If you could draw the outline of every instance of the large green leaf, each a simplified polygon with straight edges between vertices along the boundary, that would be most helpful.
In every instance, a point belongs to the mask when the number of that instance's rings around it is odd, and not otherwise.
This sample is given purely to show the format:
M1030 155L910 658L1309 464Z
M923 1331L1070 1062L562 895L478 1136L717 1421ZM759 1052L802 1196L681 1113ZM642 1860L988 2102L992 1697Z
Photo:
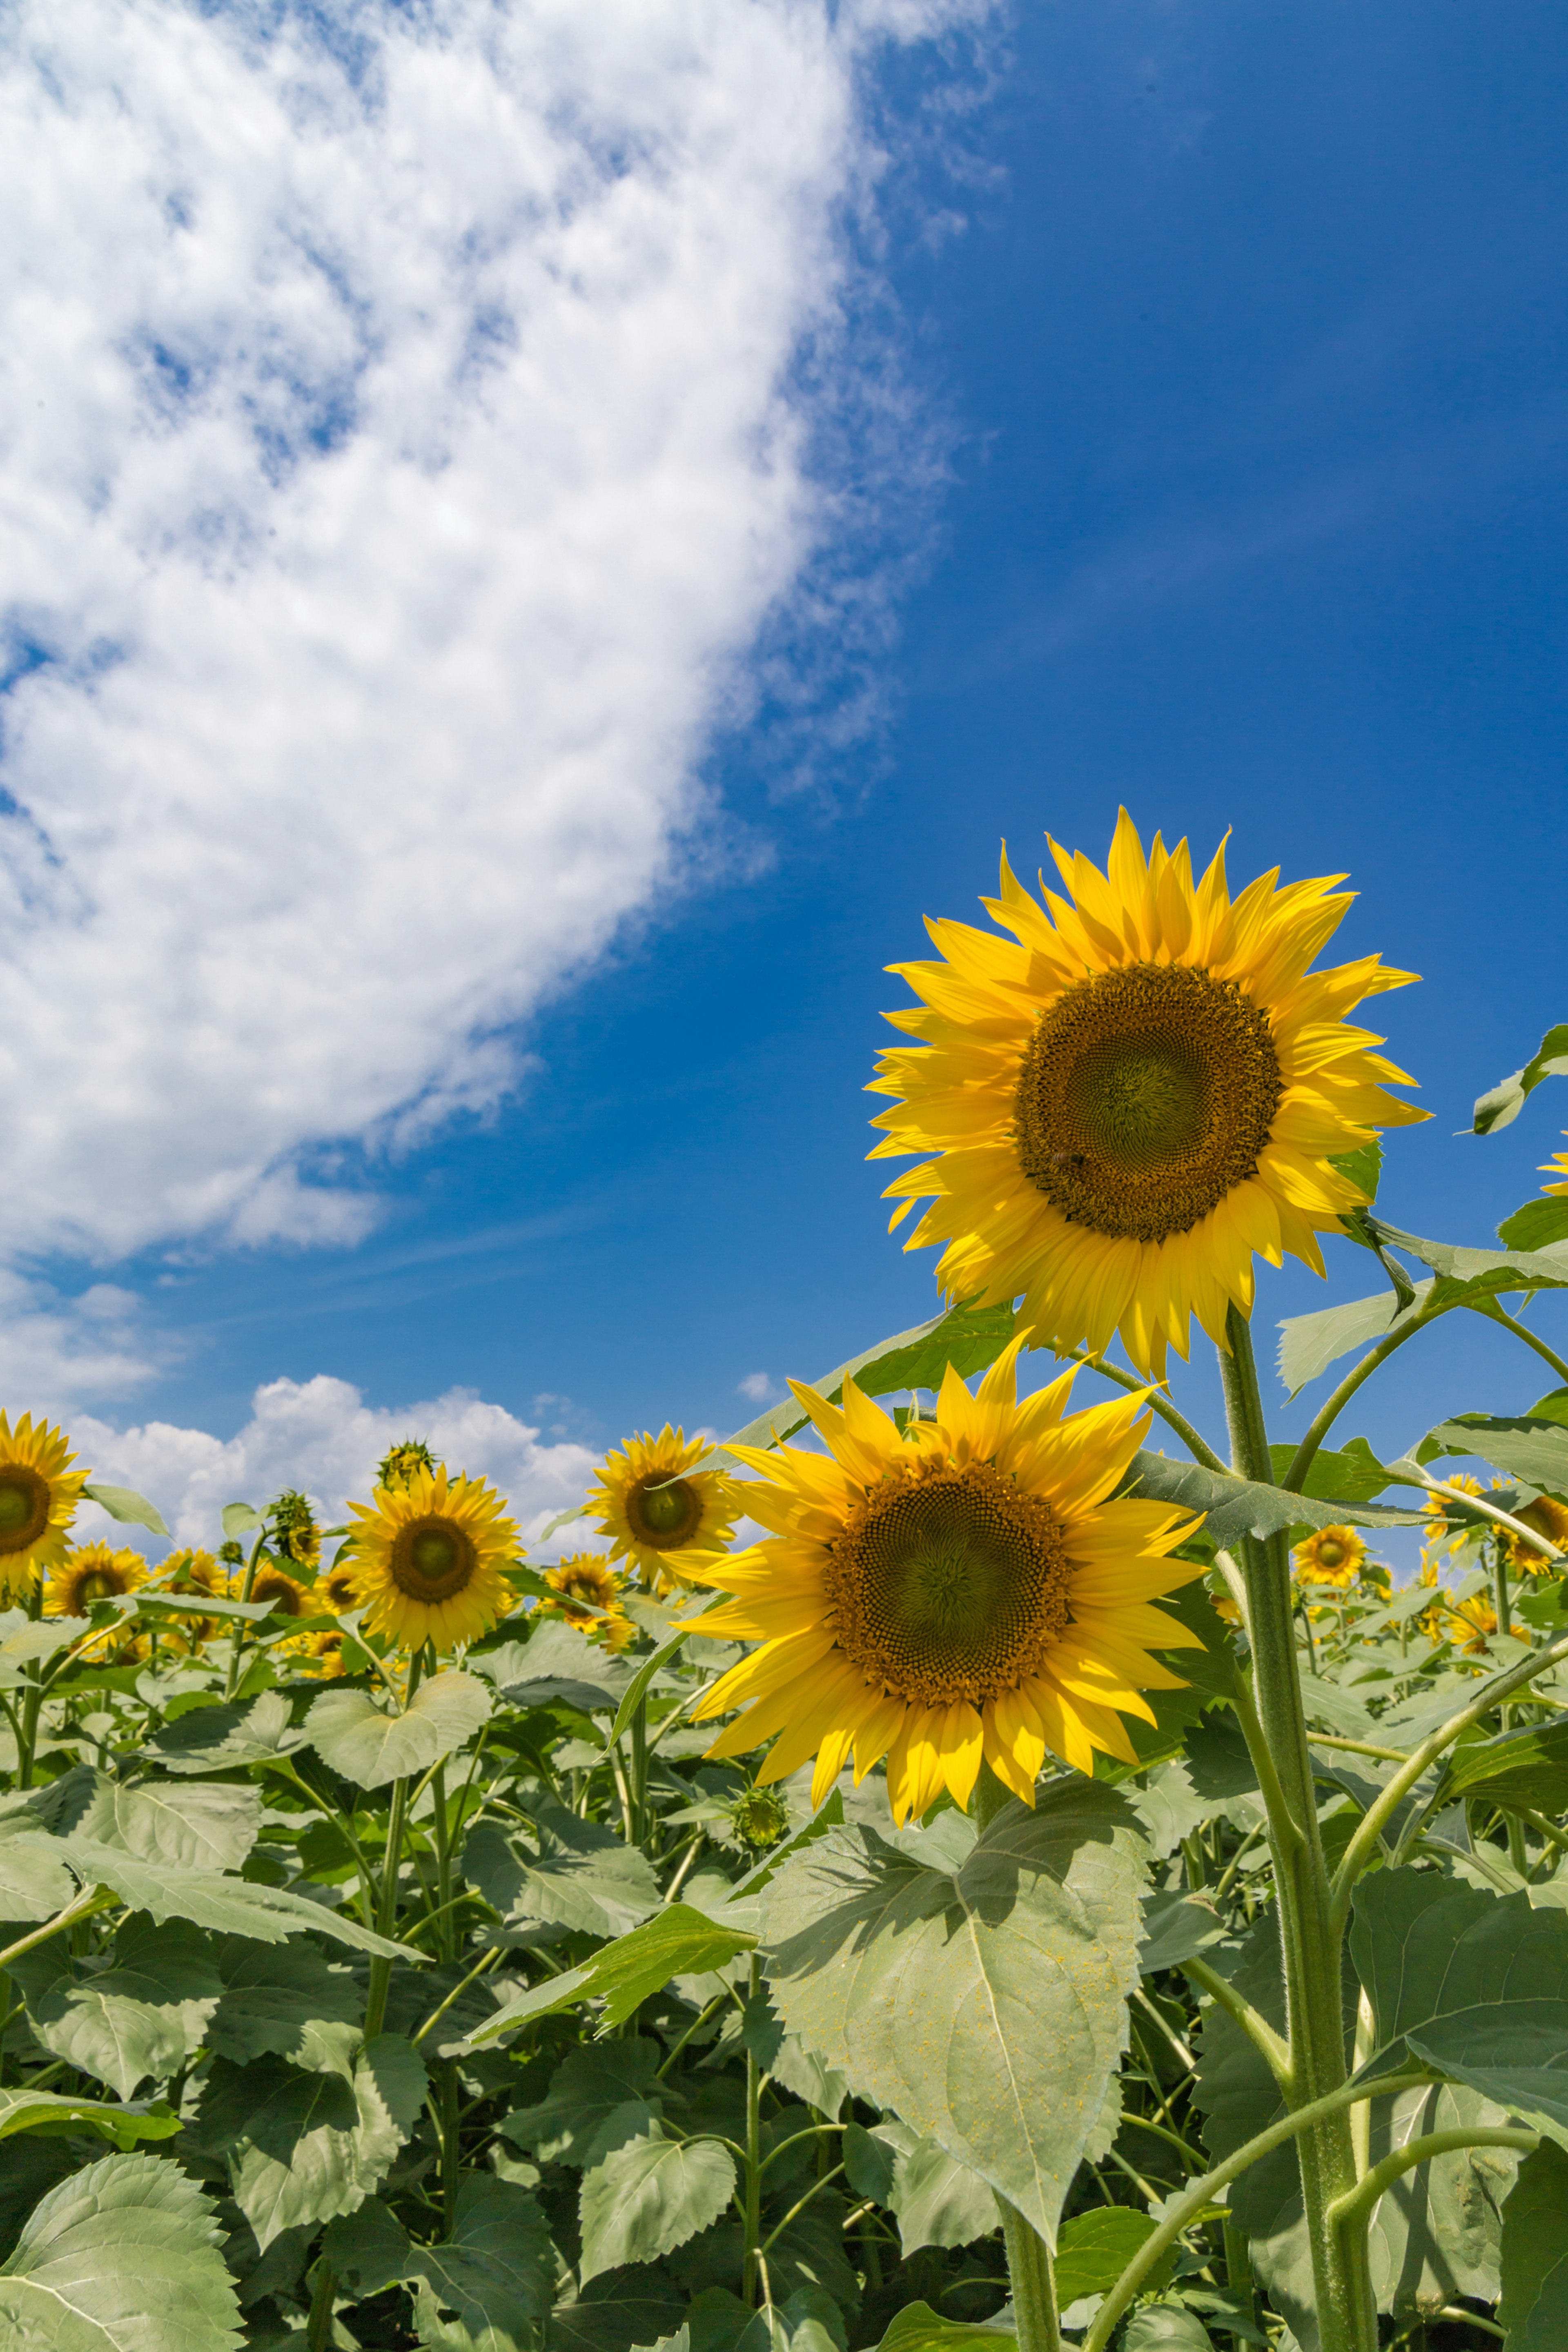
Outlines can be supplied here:
M0 1818L0 1920L37 1922L52 1916L71 1903L77 1892L76 1882L52 1841L39 1834L37 1816L30 1811L17 1810Z
M249 1701L222 1706L195 1708L163 1727L151 1741L150 1751L167 1770L181 1774L229 1769L279 1759L310 1743L305 1726L293 1726L290 1702L281 1692L268 1690Z
M1214 1544L1229 1547L1247 1535L1263 1537L1296 1527L1324 1527L1344 1523L1381 1527L1421 1525L1421 1512L1348 1498L1321 1499L1209 1471L1202 1465L1141 1450L1134 1457L1121 1491L1177 1504L1205 1515L1203 1535Z
M1312 1498L1340 1497L1352 1501L1370 1500L1390 1485L1390 1475L1364 1437L1352 1437L1342 1450L1321 1447L1312 1457L1301 1492ZM1277 1478L1282 1478L1291 1466L1297 1449L1293 1444L1282 1444L1270 1446L1271 1461Z
M208 2043L216 2056L240 2064L273 2053L305 2070L348 2073L360 2040L359 2024L364 2004L361 1987L348 1969L329 1964L312 1942L302 1940L267 1946L247 1938L225 1938L216 1956L222 1995L208 2029Z
M20 2352L229 2352L240 2340L238 2303L219 2248L223 2238L211 2202L176 2165L146 2156L110 2156L76 2173L45 2196L26 2221L8 2261L0 2269L0 2334Z
M1509 1418L1473 1412L1454 1415L1430 1431L1415 1450L1415 1460L1423 1465L1443 1456L1479 1457L1512 1476L1538 1487L1568 1492L1568 1428L1554 1421L1523 1416Z
M1529 1094L1548 1076L1568 1074L1568 1024L1556 1024L1546 1032L1531 1061L1476 1099L1473 1115L1473 1132L1482 1136L1509 1125L1517 1116Z
M1015 2330L996 2324L967 2323L950 2318L921 2301L906 2305L892 2319L880 2340L876 2352L1003 2352L1016 2342Z
M1082 2296L1107 2294L1157 2225L1150 2213L1115 2205L1096 2207L1071 2218L1061 2228L1054 2270L1058 2305L1063 2310ZM1155 2292L1166 2283L1174 2267L1173 2249L1148 2274L1143 2292Z
M1568 2147L1568 1998L1510 2000L1454 2011L1405 2032L1406 2045L1419 2058L1468 2086L1508 2114L1520 2117Z
M120 1929L108 1968L84 1969L57 1938L14 1963L12 1973L26 2001L29 2024L40 2044L75 2067L108 2084L127 2100L145 2078L165 2081L199 2050L223 1990L209 1937L183 1921L159 1925L135 1916Z
M326 2220L356 2209L384 2179L418 2117L426 2093L426 2070L416 2052L402 2037L383 2033L363 2047L349 2083L334 2073L304 2073L272 2056L241 2067L216 2061L204 2094L195 2135L202 2147L227 2159L233 2194L263 2250L285 2229Z
M767 1893L765 1937L773 2000L791 2032L846 2075L856 2092L893 2111L1007 2197L1050 2239L1078 2164L1097 2136L1107 2083L1127 2041L1125 1998L1135 1984L1146 1852L1131 1810L1116 1792L1075 1775L1045 1785L1035 1811L1011 1801L977 1839L963 1816L942 1816L933 1830L894 1847L868 1829L837 1830L785 1865Z
M1555 1247L1528 1252L1468 1247L1427 1240L1389 1225L1380 1219L1369 1216L1368 1224L1382 1244L1397 1249L1432 1268L1439 1283L1433 1302L1439 1305L1449 1297L1472 1299L1516 1291L1568 1286L1568 1253Z
M399 1715L384 1712L366 1692L345 1689L327 1691L313 1704L305 1725L310 1741L330 1769L365 1790L379 1787L397 1778L420 1773L463 1746L488 1721L492 1703L490 1691L476 1676L450 1668L420 1685L408 1707Z
M1143 1976L1155 1974L1198 1955L1226 1937L1227 1927L1211 1905L1201 1896L1169 1890L1148 1896L1144 1907L1144 1937L1139 1951L1139 1966Z
M635 2037L573 2049L555 2071L546 2098L530 2107L514 2109L500 2126L507 2140L545 2161L563 2162L585 2170L660 2116L662 2105L657 2074L663 2054L658 2043Z
M150 1501L134 1490L89 1479L80 1490L83 1497L95 1503L117 1522L145 1527L156 1535L167 1538L169 1531L161 1515Z
M1545 2141L1522 2162L1502 2214L1500 2318L1511 2352L1559 2352L1568 2338L1568 2156L1552 2141Z
M618 1706L636 1678L638 1669L590 1641L585 1634L556 1617L536 1622L527 1641L507 1643L471 1657L471 1665L496 1685L512 1704L528 1707L558 1700L589 1714Z
M684 2299L657 2268L638 2266L595 2276L572 2303L557 2305L550 2321L545 2352L629 2352L633 2346L653 2346L674 2332L684 2317Z
M82 1802L72 1804L60 1817L60 1828L72 1835L118 1848L143 1862L211 1872L238 1870L254 1845L261 1825L261 1799L256 1788L241 1784L182 1780L174 1786L153 1782L122 1783L95 1772Z
M1178 2304L1153 2304L1143 2305L1133 2312L1121 2338L1122 2352L1214 2352L1213 2339L1196 2314Z
M0 1612L0 1689L16 1689L29 1678L26 1669L51 1656L90 1630L90 1621L81 1617L32 1619L25 1610L13 1609Z
M580 2199L582 2252L579 2274L584 2281L627 2264L654 2261L682 2244L717 2220L729 2205L737 2183L733 2157L714 2139L671 2140L658 2120L650 2120L640 2133L614 2149L583 2177Z
M148 1912L157 1921L182 1917L222 1934L247 1936L275 1943L308 1928L365 1950L417 1961L426 1957L362 1927L353 1917L288 1891L216 1873L144 1862L117 1848L78 1835L25 1842L33 1849L67 1863L86 1885L104 1885L132 1909Z
M1340 1357L1360 1347L1371 1345L1418 1319L1427 1305L1435 1284L1427 1281L1414 1285L1415 1304L1404 1310L1392 1289L1302 1316L1285 1318L1279 1323L1280 1339L1277 1359L1279 1379L1293 1397Z
M847 2176L858 2197L871 2197L892 2211L899 2223L900 2248L906 2259L923 2246L958 2247L991 2234L999 2225L994 2192L979 2176L954 2160L934 2141L891 2116L868 2131L854 2122L846 2127L842 2147Z
M489 2175L469 2173L459 2183L450 2236L436 2244L414 2246L396 2217L375 2200L328 2224L322 2252L346 2292L363 2300L400 2283L415 2289L422 2342L440 2342L441 2315L451 2314L458 2328L482 2342L486 2352L510 2352L531 2342L531 2326L548 2312L554 2264L548 2231L535 2200L523 2189Z
M662 1908L662 1894L647 1856L595 1822L581 1819L547 1798L534 1800L536 1844L504 1836L493 1824L484 1823L469 1837L465 1856L466 1874L509 1925L552 1924L603 1937L617 1938Z
M1527 1893L1501 1898L1422 1870L1404 1868L1373 1873L1358 1887L1349 1947L1357 1973L1372 2004L1376 2036L1369 2072L1390 2072L1403 2063L1405 2042L1451 2018L1492 2019L1492 2038L1507 2032L1510 2011L1531 2048L1542 2002L1568 2009L1568 1912L1532 1905Z
M123 2150L142 2139L168 2137L181 2128L180 2119L167 2109L129 2103L120 2105L41 2090L0 2089L0 2140L23 2133L76 2136L86 2132L110 2141Z
M1510 1250L1532 1252L1568 1239L1568 1197L1534 1197L1506 1219L1497 1229L1500 1240Z
M676 1977L703 1974L721 1967L756 1943L756 1936L719 1925L688 1905L679 1902L664 1906L633 1931L603 1947L586 1964L529 1989L499 2010L469 2036L467 2047L484 2047L533 2020L594 1999L604 2001L598 2030L605 2034L626 2021L641 2003Z
M1500 1736L1460 1746L1452 1751L1439 1801L1480 1790L1489 1801L1510 1810L1534 1809L1557 1817L1568 1810L1568 1714L1551 1721L1534 1723Z

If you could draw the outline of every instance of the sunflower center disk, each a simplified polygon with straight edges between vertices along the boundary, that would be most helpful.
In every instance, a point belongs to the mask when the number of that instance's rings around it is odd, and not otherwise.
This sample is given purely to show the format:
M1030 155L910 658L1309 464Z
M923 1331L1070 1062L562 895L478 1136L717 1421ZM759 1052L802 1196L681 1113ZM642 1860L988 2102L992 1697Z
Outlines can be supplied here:
M454 1522L434 1516L414 1521L400 1529L391 1550L391 1573L399 1589L414 1599L427 1602L445 1599L465 1589L477 1568L477 1551L468 1533Z
M868 1495L831 1544L826 1575L838 1644L874 1683L919 1705L940 1706L963 1699L977 1706L1028 1676L1068 1622L1069 1570L1062 1532L1047 1503L1022 1493L987 1464L896 1478Z
M702 1516L701 1497L697 1489L686 1479L661 1480L644 1481L627 1496L627 1514L639 1538L660 1549L678 1548L695 1535Z
M48 1522L49 1491L47 1481L24 1465L12 1464L0 1474L0 1556L26 1549L45 1530Z
M1040 1018L1022 1063L1015 1102L1015 1139L1022 1172L1071 1220L1110 1236L1155 1241L1189 1230L1257 1169L1284 1088L1268 1017L1237 984L1190 967L1137 964L1098 976L1069 990Z

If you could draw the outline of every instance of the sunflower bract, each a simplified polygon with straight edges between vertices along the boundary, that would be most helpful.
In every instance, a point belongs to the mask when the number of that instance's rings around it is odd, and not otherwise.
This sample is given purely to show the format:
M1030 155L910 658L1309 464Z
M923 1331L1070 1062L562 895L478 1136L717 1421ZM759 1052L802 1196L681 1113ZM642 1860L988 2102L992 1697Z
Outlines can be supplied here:
M888 1131L872 1158L937 1152L888 1186L895 1227L920 1200L928 1203L906 1246L944 1244L938 1276L947 1297L994 1304L1024 1297L1022 1318L1053 1346L1102 1351L1117 1332L1138 1367L1163 1379L1168 1347L1187 1353L1192 1317L1222 1345L1229 1305L1251 1314L1255 1255L1278 1266L1286 1250L1322 1274L1318 1235L1368 1196L1330 1160L1424 1114L1384 1092L1384 1081L1411 1082L1371 1050L1384 1041L1344 1019L1363 998L1413 979L1370 958L1321 972L1307 969L1352 904L1325 879L1277 887L1277 869L1231 900L1221 852L1194 885L1185 841L1169 853L1157 835L1148 856L1123 810L1105 872L1050 844L1072 898L1030 896L1002 858L1000 897L982 902L1010 940L947 919L927 925L942 960L893 966L924 1003L887 1018L925 1043L887 1053L870 1089L900 1098L873 1123Z
M1199 1572L1170 1554L1196 1522L1164 1504L1113 1496L1148 1423L1138 1396L1066 1416L1073 1372L1016 1403L1016 1339L973 1395L950 1366L933 1420L899 1426L847 1379L841 1412L807 1388L792 1384L828 1451L743 1451L763 1482L738 1488L744 1509L773 1533L751 1549L708 1564L698 1578L736 1596L702 1614L696 1632L762 1645L711 1686L693 1719L748 1709L714 1741L711 1757L737 1756L778 1735L757 1780L777 1782L816 1755L815 1803L851 1758L858 1780L884 1757L894 1819L922 1816L943 1787L966 1806L983 1759L1027 1803L1047 1751L1087 1773L1097 1749L1135 1763L1122 1716L1155 1720L1142 1692L1183 1687L1149 1651L1202 1644L1152 1601Z

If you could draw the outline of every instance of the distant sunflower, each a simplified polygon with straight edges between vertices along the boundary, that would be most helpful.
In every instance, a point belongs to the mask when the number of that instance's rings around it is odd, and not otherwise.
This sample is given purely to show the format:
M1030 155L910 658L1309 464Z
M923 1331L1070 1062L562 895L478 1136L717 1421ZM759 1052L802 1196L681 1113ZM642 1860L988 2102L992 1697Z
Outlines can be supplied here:
M667 1592L677 1583L709 1580L703 1572L731 1539L737 1513L735 1483L720 1472L697 1472L694 1467L711 1448L701 1440L685 1441L683 1431L667 1423L661 1434L628 1438L622 1452L609 1454L588 1496L589 1507L611 1538L610 1559L630 1558L656 1593Z
M1546 1173L1557 1179L1541 1188L1543 1194L1553 1195L1568 1194L1568 1154L1557 1153L1547 1163L1541 1163L1539 1172Z
M360 1607L361 1597L356 1580L352 1553L339 1558L319 1579L318 1589L321 1599L334 1613L342 1614Z
M597 1554L577 1554L563 1559L554 1567L545 1570L545 1580L560 1599L554 1601L540 1601L541 1610L556 1614L613 1651L623 1649L635 1636L636 1629L620 1604L625 1580ZM573 1604L584 1601L593 1605L587 1609Z
M1425 1543L1431 1548L1455 1550L1475 1532L1475 1523L1449 1517L1448 1498L1429 1492L1426 1499L1423 1529ZM1461 1493L1480 1496L1484 1491L1479 1480L1469 1473L1458 1472L1444 1481L1447 1486Z
M89 1473L67 1468L74 1458L68 1437L58 1429L25 1413L13 1429L5 1412L0 1411L0 1605L14 1600L59 1566L68 1550L68 1532Z
M1293 1556L1301 1581L1346 1589L1354 1584L1367 1559L1365 1542L1352 1527L1336 1526L1316 1530L1294 1550Z
M142 1554L132 1548L116 1549L100 1540L76 1548L57 1570L47 1588L44 1606L47 1616L83 1616L93 1602L132 1592L147 1583L147 1565Z
M310 1594L308 1589L276 1567L263 1566L258 1569L251 1585L250 1599L253 1603L268 1603L275 1613L295 1618L310 1613Z
M828 1451L744 1450L765 1483L741 1486L739 1499L773 1534L749 1550L709 1562L700 1578L738 1596L700 1616L700 1633L762 1644L713 1685L697 1711L699 1720L750 1706L714 1742L710 1757L737 1756L780 1734L756 1778L760 1785L783 1780L816 1754L812 1801L818 1802L852 1754L858 1780L884 1757L894 1819L922 1816L943 1787L966 1806L984 1758L1010 1790L1029 1804L1047 1750L1088 1773L1097 1749L1135 1764L1121 1715L1155 1719L1142 1692L1184 1686L1147 1652L1202 1643L1151 1601L1193 1579L1194 1566L1168 1556L1196 1522L1161 1502L1111 1498L1148 1424L1135 1396L1065 1417L1073 1372L1017 1404L1015 1340L973 1396L950 1367L932 1419L899 1427L847 1379L842 1413L807 1388L791 1383Z
M216 1598L227 1598L229 1587L227 1568L206 1550L186 1548L170 1553L160 1566L156 1579L161 1587L180 1593L198 1593Z
M340 1678L346 1671L343 1652L345 1634L335 1629L326 1629L299 1637L303 1662L323 1678Z
M1530 1504L1513 1511L1512 1516L1537 1531L1560 1551L1568 1551L1568 1507L1551 1496L1542 1495ZM1562 1563L1552 1562L1545 1552L1509 1532L1503 1538L1512 1566L1529 1574L1563 1574Z
M320 1529L308 1497L302 1492L289 1489L278 1496L268 1513L275 1543L283 1555L297 1566L313 1571L319 1563L321 1548Z
M1494 1610L1478 1597L1447 1609L1443 1613L1442 1634L1449 1641L1459 1641L1466 1654L1485 1652L1490 1638L1498 1633L1498 1620Z
M485 1480L452 1476L444 1468L415 1471L405 1487L377 1487L372 1506L348 1505L355 1521L353 1559L355 1587L366 1603L365 1630L387 1635L398 1648L411 1653L430 1640L440 1652L474 1641L511 1607L511 1595L501 1570L519 1551L518 1525L506 1515L506 1503Z
M420 1439L406 1439L393 1446L382 1459L377 1474L377 1486L384 1487L405 1486L416 1471L435 1472L437 1465L428 1445Z
M1050 845L1074 900L1031 898L1002 858L1000 897L983 903L1014 940L946 919L927 925L942 960L894 966L925 1003L887 1017L926 1044L887 1053L870 1090L900 1098L874 1122L889 1131L871 1157L938 1153L889 1185L896 1226L918 1200L929 1202L906 1247L945 1243L937 1276L947 1297L997 1304L1026 1294L1021 1317L1052 1345L1102 1352L1117 1331L1138 1367L1163 1379L1167 1346L1186 1354L1192 1315L1223 1346L1229 1305L1251 1314L1256 1253L1278 1266L1285 1250L1323 1273L1317 1236L1368 1194L1331 1162L1389 1128L1426 1117L1385 1093L1381 1081L1411 1082L1369 1049L1383 1042L1343 1018L1363 998L1412 979L1371 959L1317 973L1307 969L1352 902L1322 879L1276 888L1277 868L1231 901L1221 852L1194 886L1185 841L1169 854L1157 835L1147 859L1125 810L1118 822L1107 874Z

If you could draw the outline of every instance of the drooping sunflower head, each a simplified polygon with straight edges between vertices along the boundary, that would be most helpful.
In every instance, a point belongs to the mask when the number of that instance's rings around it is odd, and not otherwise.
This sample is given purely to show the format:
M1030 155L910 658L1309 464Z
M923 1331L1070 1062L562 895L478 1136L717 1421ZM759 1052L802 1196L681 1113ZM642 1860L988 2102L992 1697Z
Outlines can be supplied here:
M1552 1195L1568 1194L1568 1153L1556 1153L1548 1162L1541 1164L1539 1172L1545 1173L1555 1179L1540 1188L1544 1194Z
M132 1548L117 1549L100 1540L74 1548L52 1577L45 1592L45 1614L72 1617L85 1615L94 1602L112 1599L142 1588L148 1580L147 1565L142 1554Z
M1568 1507L1552 1496L1542 1495L1530 1504L1510 1514L1537 1531L1559 1551L1568 1551ZM1517 1570L1535 1575L1562 1575L1564 1571L1561 1561L1552 1561L1547 1553L1510 1532L1503 1538L1511 1563Z
M66 1558L69 1528L89 1473L68 1467L74 1458L68 1437L58 1428L25 1413L12 1429L7 1414L0 1411L0 1605L32 1589L38 1580L55 1570Z
M277 1549L296 1566L313 1571L319 1563L321 1548L320 1528L307 1496L291 1488L278 1496L268 1514Z
M699 1571L730 1543L737 1514L734 1482L721 1473L694 1467L711 1449L700 1439L686 1442L683 1431L667 1424L660 1434L628 1438L622 1451L609 1454L588 1496L589 1507L611 1538L610 1559L629 1559L656 1594L680 1583L703 1580Z
M406 1485L416 1471L434 1472L437 1465L428 1445L420 1439L405 1439L389 1449L379 1465L376 1482L378 1486L387 1488Z
M1010 940L950 920L929 924L941 960L896 967L924 1003L888 1018L926 1043L889 1052L870 1089L899 1098L875 1123L888 1131L871 1157L938 1153L889 1185L895 1227L919 1200L929 1202L906 1246L945 1244L938 1276L947 1296L996 1303L1018 1297L1041 1341L1101 1352L1117 1331L1135 1363L1162 1378L1168 1346L1186 1353L1192 1316L1222 1345L1230 1305L1251 1314L1255 1254L1278 1265L1285 1250L1323 1272L1317 1235L1368 1196L1334 1161L1389 1127L1426 1117L1384 1092L1383 1081L1410 1082L1371 1050L1382 1042L1343 1018L1364 997L1413 978L1370 959L1321 972L1307 969L1352 902L1325 880L1277 887L1277 871L1230 898L1221 852L1194 884L1185 842L1169 853L1157 835L1148 856L1123 810L1105 873L1050 844L1071 898L1042 889L1043 906L1018 884L1003 856L1000 897L983 903Z
M440 1653L476 1640L509 1611L512 1601L502 1570L520 1551L518 1528L500 1496L483 1479L450 1475L443 1465L433 1472L417 1468L403 1487L378 1486L370 1507L349 1503L355 1524L352 1558L355 1588L365 1607L364 1628L387 1636L397 1648L412 1653L429 1640Z
M1300 1579L1304 1582L1347 1589L1355 1582L1367 1559L1366 1543L1352 1527L1335 1526L1316 1530L1296 1548L1293 1555Z
M1143 1692L1183 1686L1148 1651L1202 1643L1152 1601L1199 1572L1169 1555L1196 1522L1161 1503L1113 1497L1148 1423L1136 1396L1067 1417L1072 1372L1018 1405L1015 1397L1016 1339L973 1396L950 1367L932 1419L911 1422L904 1432L847 1380L842 1412L805 1387L794 1390L828 1450L745 1451L763 1483L741 1486L743 1507L773 1534L750 1550L710 1562L699 1578L737 1596L700 1618L700 1633L762 1643L708 1691L696 1720L752 1704L708 1753L736 1756L779 1734L757 1780L772 1784L817 1755L813 1801L817 1803L851 1755L858 1779L884 1757L895 1820L921 1816L943 1787L966 1806L983 1759L1027 1803L1047 1751L1088 1772L1097 1749L1135 1763L1122 1716L1155 1720Z

